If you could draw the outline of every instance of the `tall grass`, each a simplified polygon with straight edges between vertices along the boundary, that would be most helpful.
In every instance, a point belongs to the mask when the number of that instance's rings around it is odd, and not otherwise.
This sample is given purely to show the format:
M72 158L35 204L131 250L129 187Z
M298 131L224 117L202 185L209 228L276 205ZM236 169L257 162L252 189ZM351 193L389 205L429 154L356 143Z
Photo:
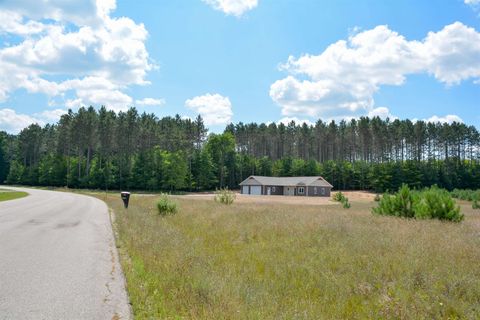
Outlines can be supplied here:
M126 275L128 290L136 319L477 319L480 314L480 237L480 215L475 213L470 206L462 205L467 217L463 224L446 223L436 220L393 219L389 217L373 216L369 213L374 203L354 202L354 210L346 211L336 206L282 205L255 203L235 203L229 206L210 201L177 197L181 210L174 216L159 217L156 210L157 197L143 197L141 201L132 201L128 214L123 214L122 204L118 197L109 196L107 202L117 213L116 223L123 266Z
M177 203L171 199L169 195L167 194L162 194L157 202L157 208L159 215L163 216L176 214L177 212Z
M232 205L236 198L236 194L232 191L226 188L222 188L220 189L215 191L214 200L216 202L228 205Z

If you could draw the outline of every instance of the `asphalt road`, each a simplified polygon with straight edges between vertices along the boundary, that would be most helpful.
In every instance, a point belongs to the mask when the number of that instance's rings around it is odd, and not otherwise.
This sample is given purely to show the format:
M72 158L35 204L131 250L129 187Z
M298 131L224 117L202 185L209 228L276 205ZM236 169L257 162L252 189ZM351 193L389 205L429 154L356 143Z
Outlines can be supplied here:
M18 188L10 188L28 192L29 196L21 199L0 202L0 319L89 319L131 319L130 311L124 285L124 279L119 263L108 211L106 204L100 200L87 196L69 193Z

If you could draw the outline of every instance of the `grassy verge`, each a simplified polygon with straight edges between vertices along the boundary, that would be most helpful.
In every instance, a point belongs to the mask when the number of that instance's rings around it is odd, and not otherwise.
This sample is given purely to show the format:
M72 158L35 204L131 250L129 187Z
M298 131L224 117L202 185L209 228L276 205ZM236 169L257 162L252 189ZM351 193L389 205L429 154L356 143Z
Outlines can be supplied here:
M13 200L16 199L25 197L29 194L25 192L10 191L12 190L4 189L0 189L0 202L3 201Z
M124 210L119 196L108 195L105 200L116 213L115 225L129 294L136 319L401 319L476 319L480 314L480 217L466 204L461 205L466 217L464 222L458 224L438 221L417 221L391 217L378 217L371 214L372 202L352 202L352 209L346 211L338 206L284 205L235 203L227 206L207 200L178 197L179 211L175 216L161 217L156 213L157 196L132 196L129 211Z

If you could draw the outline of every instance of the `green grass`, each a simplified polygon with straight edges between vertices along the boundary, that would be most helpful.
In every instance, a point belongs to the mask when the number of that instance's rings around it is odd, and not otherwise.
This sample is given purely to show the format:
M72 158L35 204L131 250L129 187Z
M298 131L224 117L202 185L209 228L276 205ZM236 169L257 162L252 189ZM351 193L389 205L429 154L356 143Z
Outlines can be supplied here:
M345 210L335 205L324 206L255 204L235 203L228 207L208 200L177 198L179 210L175 216L160 217L157 213L155 196L132 196L128 212L124 210L119 196L108 195L107 202L116 213L115 227L129 294L136 319L478 319L480 314L480 216L466 203L462 203L462 211L466 217L462 224L437 221L418 221L392 217L373 216L371 212L374 202L352 202L352 210Z
M11 191L7 189L0 189L0 202L3 201L13 200L16 199L25 197L29 194L25 192L23 192Z

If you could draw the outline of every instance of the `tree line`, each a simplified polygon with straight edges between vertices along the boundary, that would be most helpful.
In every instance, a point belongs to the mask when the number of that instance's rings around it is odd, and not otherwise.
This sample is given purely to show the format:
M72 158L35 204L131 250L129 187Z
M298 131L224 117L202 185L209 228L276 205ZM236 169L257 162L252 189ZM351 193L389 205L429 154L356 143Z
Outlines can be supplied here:
M53 186L65 186L73 188L123 189L178 191L183 190L210 190L221 187L238 188L238 184L251 174L274 176L322 175L338 189L358 189L379 191L396 190L404 183L415 189L436 184L447 189L460 188L480 189L480 134L475 127L459 123L446 124L404 120L383 120L378 117L327 123L320 120L314 125L300 124L293 122L287 124L229 124L221 134L208 133L202 118L184 119L179 116L159 118L153 114L139 113L134 107L118 114L103 107L98 110L91 107L64 114L57 123L43 126L32 124L15 136L0 131L0 181L10 184Z

